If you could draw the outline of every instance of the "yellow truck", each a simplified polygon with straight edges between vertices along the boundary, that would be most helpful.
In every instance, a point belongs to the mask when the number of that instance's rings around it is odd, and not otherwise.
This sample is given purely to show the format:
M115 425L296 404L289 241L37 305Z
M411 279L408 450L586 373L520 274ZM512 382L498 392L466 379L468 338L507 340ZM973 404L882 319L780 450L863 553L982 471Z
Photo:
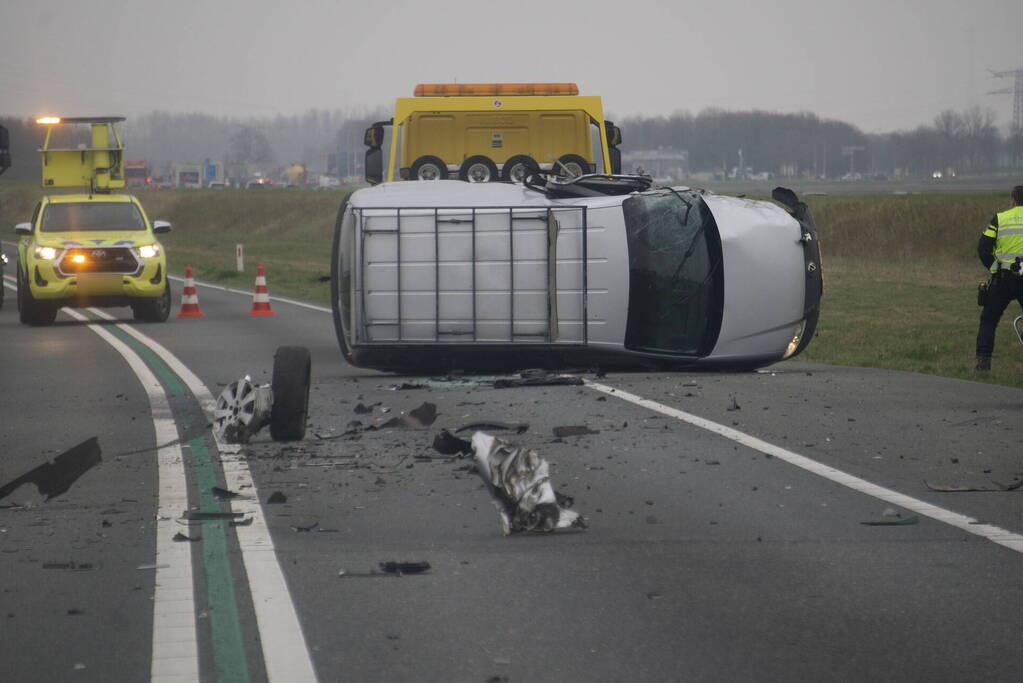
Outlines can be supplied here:
M171 305L166 256L156 236L171 231L167 221L151 221L135 197L110 191L125 187L124 148L115 126L122 117L86 117L72 118L42 117L37 122L48 127L41 153L43 185L46 189L81 188L83 193L45 195L35 207L31 220L15 226L18 235L17 300L21 323L44 326L53 323L58 310L61 306L130 306L136 321L166 322ZM51 143L54 126L84 124L91 128L90 143L62 148Z
M499 84L419 84L410 98L397 98L393 119L375 123L366 130L366 179L370 184L396 180L438 180L456 177L466 182L521 182L529 174L541 170L571 177L595 173L621 173L620 130L610 121L605 121L600 96L581 96L575 83L503 83ZM383 153L385 127L391 127L388 163L384 174Z

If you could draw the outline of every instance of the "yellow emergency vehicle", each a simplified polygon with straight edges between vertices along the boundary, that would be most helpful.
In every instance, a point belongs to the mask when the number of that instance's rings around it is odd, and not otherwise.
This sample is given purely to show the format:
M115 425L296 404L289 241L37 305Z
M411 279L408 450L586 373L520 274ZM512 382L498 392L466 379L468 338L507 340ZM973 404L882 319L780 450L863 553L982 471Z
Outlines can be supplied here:
M501 84L419 84L410 98L397 98L393 119L375 123L365 132L366 156L366 180L372 184L396 179L421 180L456 178L470 182L521 182L528 174L541 170L567 176L579 176L595 172L620 173L620 130L604 117L600 96L581 96L575 83L505 83ZM386 175L383 166L384 128L390 126L392 130Z
M150 221L136 197L110 192L124 187L124 146L115 127L124 117L89 117L71 118L43 117L36 121L48 127L41 151L44 188L85 188L83 193L45 195L36 206L30 222L19 223L14 231L21 236L18 247L17 299L21 322L32 325L51 325L61 306L131 306L136 320L162 322L168 318L171 302L164 250L155 235L171 231L167 221ZM89 142L62 147L50 144L55 125L82 124L91 126Z

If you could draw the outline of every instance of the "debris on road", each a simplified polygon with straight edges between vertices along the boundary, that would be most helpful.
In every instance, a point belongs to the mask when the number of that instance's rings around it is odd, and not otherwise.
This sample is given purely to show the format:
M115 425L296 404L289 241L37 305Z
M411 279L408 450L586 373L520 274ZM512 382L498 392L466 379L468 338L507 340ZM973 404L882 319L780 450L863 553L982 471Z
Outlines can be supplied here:
M493 421L480 421L463 425L454 430L458 434L469 431L508 431L517 434L525 433L530 427L528 423L508 423Z
M173 536L172 540L176 542L196 542L201 540L201 535L190 536L180 532L178 532Z
M42 564L42 569L49 570L85 571L89 571L94 569L94 565L91 563L77 563L72 561L58 563L54 562Z
M279 491L274 491L268 498L266 502L268 504L282 504L287 502L287 496L283 492Z
M254 385L249 374L227 385L216 400L213 425L215 434L220 441L230 444L245 444L266 425L270 425L271 437L276 441L298 441L304 439L311 377L310 352L303 346L281 346L275 352L271 384Z
M477 470L490 490L501 517L504 535L522 531L548 531L572 527L585 527L584 519L576 512L561 506L550 482L549 463L534 450L521 448L484 432L475 432L471 441L477 463Z
M737 411L742 409L737 402L735 395L730 395L731 403L727 409L727 411Z
M361 402L359 402L353 409L356 414L367 414L372 413L374 408L381 405L380 401L369 405L366 405Z
M1003 484L991 481L985 482L967 484L955 483L940 483L927 480L924 482L928 489L939 492L1003 492L1014 491L1023 486L1023 479L1019 479L1011 484Z
M386 561L379 563L379 567L384 573L397 575L412 574L420 574L428 571L432 568L429 562L423 561L407 562Z
M0 501L22 486L28 484L35 484L39 494L45 496L45 502L66 492L84 474L102 461L101 452L97 437L92 437L64 452L52 460L37 467L0 487Z
M446 429L442 429L435 437L432 444L432 448L440 454L449 456L462 454L467 455L472 453L472 447L470 441L457 437Z
M310 523L297 523L290 526L291 530L297 533L304 532L309 532L315 529L319 526L319 521L314 521Z
M910 515L903 518L902 513L892 508L886 508L882 514L881 519L862 521L860 524L870 526L892 526L913 525L919 523L919 517L916 515Z
M183 513L180 519L186 521L199 521L222 520L226 519L231 520L240 519L244 517L244 513L240 512L205 512L194 510L188 510Z
M540 369L531 369L520 372L518 378L502 378L495 380L493 386L498 389L518 387L553 386L563 386L568 385L575 386L584 384L582 378L574 376L557 374Z
M251 526L254 519L253 515L248 517L240 520L234 520L230 521L230 526L235 527L247 526Z
M242 494L216 486L211 487L211 492L216 500L229 500L243 497L243 494Z
M406 383L395 384L387 387L387 390L392 391L414 390L425 389L430 389L429 385L421 383L417 383L405 382Z
M168 568L171 566L168 564L144 564L137 566L136 570L152 570Z
M583 435L600 434L599 430L593 430L583 424L582 426L557 426L553 428L553 435L559 438L570 436L579 436Z
M422 430L427 428L433 424L437 416L437 409L435 404L429 402L425 402L409 412L393 418L379 425L368 428L368 430L398 428Z

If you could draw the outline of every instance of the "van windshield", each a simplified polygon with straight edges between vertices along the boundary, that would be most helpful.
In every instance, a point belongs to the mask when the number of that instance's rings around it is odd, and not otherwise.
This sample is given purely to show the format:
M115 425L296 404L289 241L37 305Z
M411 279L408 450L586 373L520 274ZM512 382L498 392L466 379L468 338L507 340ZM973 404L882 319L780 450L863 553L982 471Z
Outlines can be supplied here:
M708 354L716 341L722 319L723 279L720 265L722 256L719 235L713 216L702 198L696 193L665 190L656 194L636 195L623 203L629 253L630 283L628 318L625 343L627 348L668 354L700 356Z
M135 231L146 230L146 225L137 207L130 202L77 202L73 203L52 203L47 206L42 221L41 232L108 231L128 230Z

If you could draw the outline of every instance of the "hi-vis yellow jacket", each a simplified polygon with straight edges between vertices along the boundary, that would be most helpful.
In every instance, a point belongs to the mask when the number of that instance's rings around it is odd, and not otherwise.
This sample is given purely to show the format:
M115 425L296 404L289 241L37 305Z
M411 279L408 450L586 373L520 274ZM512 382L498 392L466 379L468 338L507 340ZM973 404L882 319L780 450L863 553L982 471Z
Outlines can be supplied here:
M992 224L987 227L982 234L986 237L995 238L995 243L993 251L995 260L990 267L991 272L996 272L999 268L1008 269L1015 261L1016 257L1023 257L1023 205L998 213L992 220Z

